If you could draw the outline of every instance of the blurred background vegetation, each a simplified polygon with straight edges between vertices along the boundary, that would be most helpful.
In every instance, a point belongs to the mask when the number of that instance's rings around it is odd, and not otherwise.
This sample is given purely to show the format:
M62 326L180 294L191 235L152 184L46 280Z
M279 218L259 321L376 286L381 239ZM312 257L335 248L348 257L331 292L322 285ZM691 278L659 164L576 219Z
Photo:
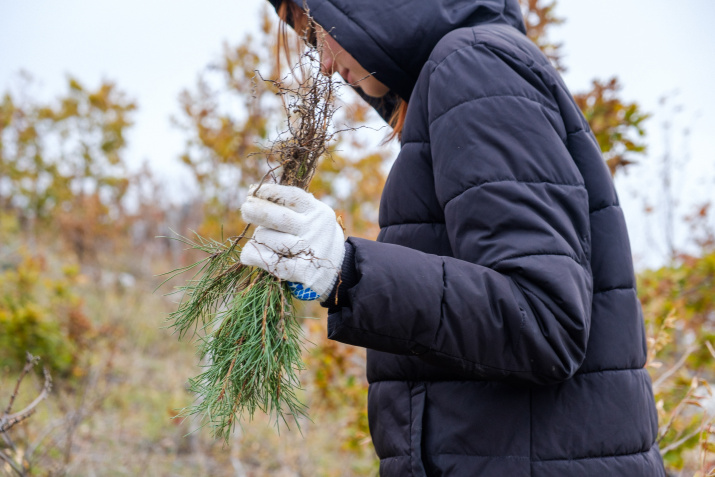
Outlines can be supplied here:
M179 99L182 113L173 120L185 137L185 149L175 166L189 169L199 188L199 195L179 201L170 198L160 173L148 167L129 173L124 155L137 104L109 80L93 88L72 77L59 99L45 102L6 91L0 98L0 475L151 475L324 476L377 475L377 464L367 426L364 351L327 340L322 308L307 305L302 312L308 340L303 396L313 421L303 423L301 433L282 429L280 435L262 416L238 431L226 447L189 421L171 419L194 399L186 390L186 380L198 370L193 344L176 341L162 321L176 306L175 297L163 296L179 283L171 283L155 293L160 274L199 259L165 236L193 231L216 239L242 229L238 209L249 185L264 173L266 165L257 153L282 119L279 103L262 82L253 80L257 68L268 78L278 75L274 59L277 27L268 11L262 13L260 33L223 48L222 54ZM665 217L664 240L670 244L668 262L660 269L639 271L638 282L650 344L649 369L653 378L660 421L660 445L670 476L715 476L715 403L709 383L715 383L715 235L710 202L705 201L683 218L673 216L672 201L648 213ZM361 125L380 128L376 115L344 87L338 125L356 129L343 133L310 188L339 212L350 234L374 239L379 198L395 146L374 146L388 130L359 129ZM595 79L590 90L575 95L593 129L612 173L618 175L646 156L648 112L621 96L621 85L616 77ZM563 20L554 15L555 1L522 0L529 35L562 70L561 45L549 41L548 31ZM53 391L39 404L33 403L43 387L43 377L35 370L19 382L28 351L38 358L54 379ZM668 240L674 226L691 228L687 254ZM666 196L670 193L667 156L661 186ZM14 425L4 418L24 408L29 412Z

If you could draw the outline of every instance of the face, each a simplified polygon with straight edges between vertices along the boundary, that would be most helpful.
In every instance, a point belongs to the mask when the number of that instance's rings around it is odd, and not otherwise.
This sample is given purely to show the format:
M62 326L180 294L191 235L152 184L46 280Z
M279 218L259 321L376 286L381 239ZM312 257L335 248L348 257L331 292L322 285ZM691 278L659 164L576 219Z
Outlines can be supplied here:
M331 74L336 72L347 82L353 85L361 88L366 95L377 98L382 97L389 91L389 88L379 81L369 72L364 68L327 33L322 29L317 32L318 48L320 52L322 69L325 74Z

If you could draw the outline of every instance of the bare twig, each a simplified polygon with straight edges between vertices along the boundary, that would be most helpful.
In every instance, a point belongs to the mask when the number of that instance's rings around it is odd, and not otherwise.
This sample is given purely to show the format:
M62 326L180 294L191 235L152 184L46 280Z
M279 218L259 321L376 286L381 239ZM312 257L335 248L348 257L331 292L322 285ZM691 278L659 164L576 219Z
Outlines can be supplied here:
M52 386L52 381L49 373L46 368L43 369L45 379L43 387L39 395L29 404L23 409L15 413L10 414L19 390L20 384L37 362L38 358L34 357L28 353L26 363L17 381L12 396L11 394L10 402L6 410L0 418L0 432L5 432L17 424L23 421L32 415L36 410L37 405L46 398L50 391Z
M26 474L21 466L7 455L1 450L0 451L0 459L1 459L9 465L12 469L14 471L19 475L21 476L25 476Z
M665 382L681 368L683 367L686 362L688 357L699 347L696 346L689 346L685 351L679 360L669 369L661 375L658 378L653 384L654 393L657 393L661 385Z
M680 439L678 441L674 442L660 450L661 455L665 455L666 453L671 451L679 447L693 437L697 435L702 431L700 427Z
M64 403L58 403L63 416L49 424L27 448L25 454L27 459L43 460L49 453L60 449L63 453L65 467L70 463L73 436L79 426L92 412L96 412L109 394L109 390L106 386L103 390L99 391L99 382L102 377L106 377L108 372L111 368L111 358L100 366L93 366L83 386L82 391L75 404L65 407ZM38 457L34 457L36 452L42 448L43 452L38 453Z
M15 387L10 399L9 403L4 413L6 415L10 413L15 400L18 394L20 385L24 378L35 365L39 358L33 357L28 351L26 354L26 363L21 373L16 382Z
M715 358L715 349L711 343L709 342L711 341L705 341L705 344L713 358Z
M694 391L695 390L691 387L684 397L680 401L675 408L671 411L670 416L668 422L659 429L659 435L657 439L658 443L667 435L676 419L680 414L683 409L688 403ZM661 454L665 454L662 451L661 449Z
M39 395L33 401L20 411L11 413L23 381L40 359L33 356L28 352L26 356L26 363L21 372L17 380L9 401L8 405L0 416L0 434L5 442L8 449L17 454L17 449L7 432L16 425L24 421L34 414L38 405L46 398L50 391L52 386L52 381L48 370L44 367L44 383ZM19 462L4 450L0 448L0 459L6 463L17 475L22 476L27 475L25 468L26 459L22 456Z

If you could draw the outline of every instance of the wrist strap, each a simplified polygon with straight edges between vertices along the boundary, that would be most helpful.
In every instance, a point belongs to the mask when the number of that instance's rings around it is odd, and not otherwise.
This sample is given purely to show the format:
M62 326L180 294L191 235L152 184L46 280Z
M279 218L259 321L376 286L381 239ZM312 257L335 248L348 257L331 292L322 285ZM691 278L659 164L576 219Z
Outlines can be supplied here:
M304 301L310 301L318 299L320 296L315 291L308 287L306 287L300 283L288 281L287 283L289 287L292 294L298 299Z

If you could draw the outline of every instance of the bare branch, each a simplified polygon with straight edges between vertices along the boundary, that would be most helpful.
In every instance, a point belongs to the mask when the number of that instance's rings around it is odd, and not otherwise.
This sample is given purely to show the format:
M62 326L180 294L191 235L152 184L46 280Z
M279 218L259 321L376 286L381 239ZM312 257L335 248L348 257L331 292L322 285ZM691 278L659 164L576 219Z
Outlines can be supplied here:
M0 417L0 432L5 432L17 424L23 421L32 415L36 410L37 405L45 399L49 393L52 387L52 380L47 368L43 368L44 375L45 379L43 387L40 393L28 406L16 413L11 414L5 413ZM22 380L27 374L28 365L31 370L38 358L32 357L28 352L28 362L23 369L23 372L18 380L15 391L11 399L9 410L15 399L19 385Z
M0 459L1 459L9 465L12 469L14 471L19 475L22 476L26 475L24 471L21 466L7 455L1 450L0 451Z
M697 346L690 346L684 353L678 361L669 369L660 376L653 384L653 389L654 393L657 393L661 385L681 368L686 363L687 359L697 348Z
M660 450L660 453L663 457L667 453L679 447L693 437L697 435L702 431L700 427L695 430L684 437Z
M43 387L39 395L28 405L23 409L18 412L10 414L13 406L18 395L21 384L26 377L37 363L39 358L33 356L28 352L26 356L26 363L21 372L16 382L8 404L5 410L0 416L0 434L7 445L8 450L16 452L16 448L6 431L27 419L35 413L37 405L46 398L52 387L52 381L49 373L46 368L43 369L45 379ZM19 462L9 454L4 449L0 449L0 460L5 462L14 472L21 476L27 475L23 466L24 458Z
M714 359L715 357L715 349L711 343L709 342L711 341L705 341L706 346L713 357Z
M21 382L29 372L35 365L39 359L39 358L32 356L28 351L26 354L26 363L21 373L16 382L14 390L12 394L8 405L4 413L6 416L10 413L15 400L18 394Z

